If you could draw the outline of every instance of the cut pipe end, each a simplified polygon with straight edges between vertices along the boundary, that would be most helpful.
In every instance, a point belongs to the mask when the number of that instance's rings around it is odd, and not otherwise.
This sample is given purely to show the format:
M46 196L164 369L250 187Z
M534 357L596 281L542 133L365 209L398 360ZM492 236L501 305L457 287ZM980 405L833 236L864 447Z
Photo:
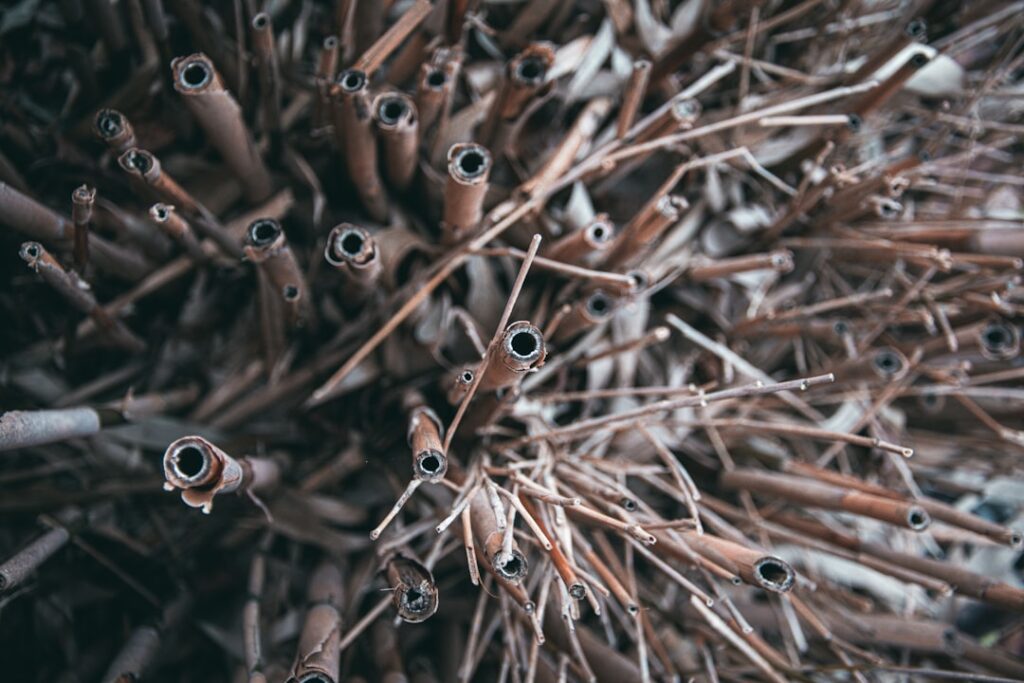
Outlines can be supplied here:
M102 139L107 140L112 139L117 137L125 131L125 118L121 113L113 109L100 109L95 116L95 127L98 134Z
M438 594L435 588L425 582L418 586L400 585L397 589L397 600L399 616L405 621L411 623L416 623L424 621L435 613L438 607Z
M921 531L925 529L930 525L931 521L930 515L922 508L917 505L909 507L906 518L907 526L911 529L917 531Z
M473 143L457 144L452 146L449 151L449 174L456 179L469 183L482 182L488 176L492 163L491 153L481 145Z
M507 355L517 363L528 366L532 365L541 359L544 353L544 339L539 329L528 323L515 323L507 329L503 340L503 347Z
M447 471L447 460L445 455L438 450L434 449L427 449L416 454L414 462L414 469L417 477L426 481L436 481L443 478Z
M504 556L500 553L496 553L493 563L493 567L496 573L503 578L513 583L518 583L527 575L528 569L528 564L526 558L519 550L513 549L508 555Z
M1014 357L1019 354L1020 346L1020 340L1017 327L1000 320L989 322L982 330L980 334L981 351L986 358L992 360L1006 360Z
M447 81L447 76L443 70L439 69L431 69L427 74L424 80L427 87L434 90L439 90L443 88Z
M120 166L130 172L137 172L143 174L148 173L155 165L155 160L152 154L144 150L133 148L124 153L119 159Z
M568 591L571 597L577 600L580 600L586 597L587 590L585 585L579 581L569 586Z
M519 60L513 68L512 78L517 82L524 85L533 86L537 86L543 83L549 66L547 60L538 55L532 55Z
M181 89L188 91L201 90L211 83L213 79L214 70L212 65L205 56L193 56L179 65L177 69L177 82Z
M377 100L376 115L380 124L386 127L394 127L405 121L412 121L414 117L414 110L415 106L407 97L397 94L389 94L381 97Z
M791 590L795 580L795 573L790 565L779 558L770 556L762 558L755 563L754 570L754 576L759 586L774 592L787 592Z
M267 246L273 243L283 233L280 225L276 220L265 218L255 220L251 223L247 231L247 240L252 246L259 247Z
M337 83L344 92L351 93L355 93L360 91L367 87L368 79L366 73L357 69L348 69L341 73L337 79Z
M334 266L341 266L347 264L362 266L366 264L376 257L376 249L374 240L368 231L363 228L349 224L341 224L333 229L329 236L325 252L325 259Z
M185 437L172 443L165 453L164 460L165 477L169 483L178 488L185 489L202 486L215 476L214 465L216 458L209 445L204 440L194 437Z
M610 223L602 220L597 220L586 227L586 235L589 242L596 247L609 245L614 235L614 229Z
M907 364L905 358L897 351L890 348L882 349L875 353L872 359L872 366L876 374L883 379L896 379L906 372L907 368Z
M614 311L614 301L600 289L591 294L586 301L586 310L588 315L596 322L609 319Z

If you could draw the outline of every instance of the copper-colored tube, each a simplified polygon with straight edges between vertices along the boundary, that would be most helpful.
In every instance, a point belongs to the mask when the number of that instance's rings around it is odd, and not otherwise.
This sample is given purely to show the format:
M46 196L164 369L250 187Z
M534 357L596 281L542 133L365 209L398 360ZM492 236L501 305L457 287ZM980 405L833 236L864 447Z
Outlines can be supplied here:
M44 247L37 242L27 242L22 244L19 254L29 267L41 276L43 280L74 307L92 318L98 328L104 332L112 342L132 352L139 352L145 349L145 343L125 326L121 321L108 316L87 285L75 273L66 271Z
M599 254L610 247L613 243L615 229L607 214L598 214L588 225L583 228L563 237L550 245L542 254L546 258L576 265L582 265L586 263L589 257Z
M404 191L409 187L417 171L417 158L419 142L419 125L416 105L410 97L400 92L380 94L373 102L373 113L376 126L384 151L384 169L387 179L395 189Z
M519 321L511 324L507 327L498 344L488 356L478 388L481 391L491 391L516 384L531 370L543 364L546 352L544 339L540 330L527 321Z
M713 563L727 568L747 584L760 587L773 592L783 593L791 590L795 582L796 574L790 565L780 558L729 540L708 534L699 534L694 531L679 531L691 550L701 557ZM694 559L686 553L662 531L655 534L658 539L658 546L677 559L691 563Z
M542 518L539 514L538 509L529 498L520 494L518 498L523 507L531 516L551 547L549 552L552 564L564 583L570 596L576 600L580 600L586 597L587 589L585 584L579 580L572 566L560 548L556 538L550 531Z
M307 321L311 313L311 308L304 276L288 244L283 230L278 222L269 218L262 218L251 222L246 233L246 245L244 249L247 258L255 263L266 273L276 295L280 296L288 311L290 320L293 325L300 325Z
M380 223L386 223L389 214L387 199L378 168L378 155L367 73L354 69L348 69L340 74L336 81L334 93L336 111L335 126L341 126L340 133L343 137L343 152L349 175L359 194L364 207L370 217Z
M97 135L116 153L120 154L136 146L136 140L133 128L127 118L119 111L112 109L100 109L95 116L94 125Z
M81 275L86 276L89 258L89 246L90 226L96 195L96 189L83 185L75 189L72 194L72 222L74 226L74 238L73 259L74 265Z
M257 69L267 129L279 133L281 124L280 89L280 75L275 45L273 28L270 15L265 12L260 12L253 17L251 24L251 33L253 50L257 63Z
M458 51L445 48L437 48L429 61L421 65L416 86L415 102L419 114L421 131L425 133L430 130L433 125L441 120L456 84L461 61Z
M600 97L592 100L579 112L572 126L555 149L539 167L531 177L520 185L520 191L528 195L534 194L537 190L551 186L568 171L583 148L591 143L611 108L612 100L606 97Z
M338 683L340 674L340 643L342 623L341 610L343 603L343 584L340 571L334 563L323 562L315 570L309 581L307 599L309 606L299 639L296 656L287 683Z
M175 88L205 132L208 140L218 151L225 162L241 183L248 200L253 203L262 202L269 197L273 189L270 175L243 120L240 107L223 83L212 61L201 52L189 56L176 58L171 64Z
M547 81L547 73L554 61L555 51L549 43L535 43L528 46L507 63L503 80L487 118L478 133L478 139L497 153L503 152L509 133L537 96L549 89L550 85Z
M616 135L617 139L623 139L632 126L636 115L642 105L652 67L651 61L641 59L634 62L630 77L625 88L616 126Z
M931 520L927 511L915 503L893 499L828 484L821 481L774 472L745 469L739 469L721 474L720 480L725 489L740 490L776 496L790 502L813 506L825 509L846 511L917 531L921 531L928 527Z
M314 79L317 95L313 115L314 127L320 128L327 124L330 118L332 108L330 94L339 60L339 41L337 36L332 35L326 37L323 41L317 59L317 64Z
M165 482L164 487L168 492L180 488L182 500L190 507L202 508L203 512L208 514L212 509L214 497L219 494L241 491L257 491L275 487L280 479L280 468L273 459L249 457L235 459L200 436L185 436L171 443L166 450L163 459Z
M208 262L209 258L188 222L178 214L173 206L161 203L156 203L150 209L149 214L154 223L166 234L176 241L181 246L191 259L200 264Z
M605 261L606 267L619 267L629 263L646 250L667 230L678 222L687 205L685 200L674 195L664 195L640 211L628 225L619 233Z
M675 132L692 128L703 110L698 100L688 98L683 98L677 96L651 116L645 119L642 129L637 132L633 141L637 143L645 142Z
M563 342L578 336L581 332L611 319L615 310L615 300L602 290L598 289L588 293L585 297L578 298L572 306L569 312L560 322L554 332L553 340Z
M483 555L486 564L496 575L513 584L519 584L527 576L528 562L513 538L512 549L506 557L502 552L505 519L499 525L494 510L489 501L486 489L482 487L474 496L469 506L471 522L477 550Z
M439 594L432 575L426 567L412 559L397 554L386 563L385 572L389 586L393 592L392 599L399 616L407 623L416 623L424 621L436 612L439 604Z
M366 229L347 223L343 223L334 227L328 237L325 249L325 258L328 263L345 275L348 280L359 288L365 290L371 288L380 278L383 267L376 242L373 237Z
M381 263L382 282L391 290L395 290L402 286L429 258L431 251L430 247L421 236L400 225L395 226L375 232L373 236Z
M838 366L834 371L837 377L844 380L849 379L880 380L888 382L897 381L907 375L910 367L910 362L905 355L893 347L882 347L860 358L849 361Z
M986 322L978 333L977 344L982 354L987 360L1000 361L1016 358L1020 353L1020 332L1016 325L1000 319L993 319Z
M409 415L407 440L412 450L414 477L426 481L436 481L445 477L448 464L442 438L443 426L437 414L427 406L421 393L410 390L403 399L403 406Z
M762 254L751 254L730 258L711 260L696 263L686 272L687 279L692 282L700 282L715 278L722 277L745 272L770 269L780 273L787 273L792 271L794 266L793 255L789 250L779 250L768 253Z
M472 233L479 225L483 217L483 205L488 187L488 179L492 163L490 152L483 146L473 143L460 143L452 146L448 153L448 172L444 194L444 205L442 228L445 240L451 243L459 242Z
M73 222L20 192L6 183L0 182L0 223L6 224L34 239L62 247L70 246L73 240ZM90 259L97 267L108 273L130 280L139 280L149 272L150 267L140 255L126 250L94 234L90 240Z
M118 160L120 167L142 185L150 187L162 200L190 213L197 213L201 211L200 204L168 174L163 172L160 162L151 152L137 148L131 148L123 153Z

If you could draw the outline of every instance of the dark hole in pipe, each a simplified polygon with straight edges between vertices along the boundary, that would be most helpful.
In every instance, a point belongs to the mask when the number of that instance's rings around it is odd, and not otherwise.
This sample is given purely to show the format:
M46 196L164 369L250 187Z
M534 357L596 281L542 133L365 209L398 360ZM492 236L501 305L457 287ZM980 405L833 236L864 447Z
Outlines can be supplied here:
M404 102L398 98L389 98L382 102L378 112L381 121L386 124L391 125L397 124L405 113L407 108Z
M154 214L158 221L166 221L169 215L167 208L163 205L157 205L154 209Z
M603 293L597 292L590 297L587 302L587 307L588 311L592 316L600 318L609 314L612 307L611 301Z
M635 270L626 274L632 282L635 289L640 290L644 289L649 283L649 279L647 275L641 271Z
M120 133L123 129L123 119L118 112L111 110L102 110L97 117L97 129L106 137L113 137Z
M447 81L446 75L442 70L436 69L428 73L426 80L427 85L432 88L441 88Z
M755 568L756 575L762 583L769 587L779 590L786 590L791 586L793 579L792 571L785 565L779 561L771 558L765 558L758 563Z
M415 587L410 587L405 592L403 598L403 605L408 611L416 613L424 611L428 607L429 603L427 596L424 592Z
M1010 330L1004 324L990 324L982 331L982 341L989 350L996 351L1001 351L1005 350L1012 345L1013 336Z
M524 560L518 552L513 552L498 569L500 574L506 578L511 580L520 578L526 573L526 566Z
M457 159L456 165L463 177L468 178L474 178L483 174L488 166L488 162L486 156L481 152L473 147L460 153Z
M292 284L287 284L283 289L283 295L286 301L296 301L299 297L300 291L298 287Z
M202 62L197 61L187 64L181 73L180 81L183 86L192 89L197 89L202 87L210 81L211 77L210 70L206 64Z
M175 467L178 473L186 478L193 478L199 475L203 470L205 463L205 458L203 452L199 448L192 446L188 446L178 450L175 456Z
M927 29L927 23L922 19L918 18L913 20L906 25L906 34L915 39L919 39L924 37Z
M152 160L148 154L135 151L129 153L128 161L129 165L133 167L142 173L148 172L152 167Z
M265 13L260 13L255 16L252 23L253 27L257 29L262 29L266 27L269 23L269 16Z
M334 49L338 44L338 38L335 36L329 36L323 40L323 47L326 49Z
M907 519L909 526L913 529L924 529L930 522L930 518L924 510L913 506L908 512Z
M262 246L270 244L277 238L281 231L280 227L275 221L267 220L258 220L251 224L249 230L249 238L252 244L256 246Z
M539 344L537 338L533 333L526 331L521 331L513 334L510 341L510 347L513 353L522 358L529 358L537 352Z
M468 384L472 382L474 378L474 375L472 371L466 370L461 375L461 379L464 383Z
M894 375L902 369L902 360L894 353L890 351L881 351L875 355L874 362L875 367L885 375Z
M635 511L637 508L637 504L635 500L629 497L621 499L620 503L623 508L628 511Z
M359 90L365 86L367 78L365 73L361 71L352 69L343 73L339 80L343 89L350 92L354 92Z
M35 243L31 243L23 248L23 253L27 256L34 259L39 257L41 253L40 245Z
M852 132L858 132L861 128L863 123L863 119L859 115L855 114L848 114L848 121L847 125Z
M358 255L362 251L365 242L362 235L356 231L347 231L341 238L340 243L341 249L343 253L351 257Z
M543 80L546 69L544 62L540 58L534 57L529 57L520 61L516 69L515 74L518 80L530 84L536 84Z
M913 55L910 59L910 63L914 66L919 68L924 66L929 63L930 59L926 54L920 52Z
M569 593L571 597L578 600L583 599L586 595L586 587L581 583L573 583L569 588Z

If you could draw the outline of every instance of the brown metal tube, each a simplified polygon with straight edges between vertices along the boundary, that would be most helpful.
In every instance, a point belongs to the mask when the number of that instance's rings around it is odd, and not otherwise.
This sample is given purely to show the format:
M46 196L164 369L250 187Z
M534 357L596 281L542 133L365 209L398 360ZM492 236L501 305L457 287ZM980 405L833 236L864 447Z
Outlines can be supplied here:
M208 515L212 509L213 498L219 494L237 491L258 491L276 486L280 478L280 468L273 459L250 457L235 459L202 437L196 436L185 436L171 443L166 450L163 459L165 480L164 489L168 491L180 489L182 499L188 506L200 508Z
M439 594L432 574L424 565L410 558L397 554L386 563L385 572L388 583L391 588L393 602L400 617L407 623L420 623L436 613L439 603Z
M433 125L441 120L456 84L461 60L458 52L447 48L437 48L429 61L421 65L416 88L415 100L420 119L420 128L425 134Z
M481 487L470 502L470 517L477 550L484 556L486 565L499 577L515 585L520 584L528 573L528 563L513 538L511 553L505 557L502 552L502 544L504 532L504 519L499 527L494 510L489 501L485 487Z
M252 222L247 230L245 252L247 258L257 264L266 274L273 288L274 294L280 296L288 311L291 324L295 326L301 325L308 321L312 312L304 276L288 244L283 230L278 222L269 218L261 218Z
M270 16L267 12L259 12L251 22L251 34L253 50L257 63L257 70L263 104L265 124L269 130L277 133L281 130L280 77L278 61L276 53L273 28Z
M338 683L340 674L340 644L342 620L340 611L343 605L343 584L340 571L334 563L323 562L316 569L310 579L307 596L309 606L298 642L296 657L287 683Z
M488 188L488 179L492 163L490 152L481 145L473 143L460 143L452 146L448 153L448 172L444 194L444 206L442 224L443 237L449 244L461 241L475 230L483 220L483 206Z
M487 118L478 133L478 138L484 144L499 153L503 151L509 132L515 125L520 116L527 111L532 101L550 87L547 81L547 72L554 62L555 52L549 43L536 43L528 46L508 62L502 83Z
M602 290L598 289L591 292L582 298L578 298L571 308L569 313L561 320L554 332L553 340L561 342L572 339L584 331L611 319L616 307L614 299Z
M335 126L342 126L339 132L343 138L344 157L351 180L356 187L364 207L370 217L380 223L386 223L389 213L387 199L378 168L378 154L373 122L373 111L370 98L368 76L363 72L352 68L341 73L337 79L334 94L336 111Z
M74 190L72 194L72 222L74 226L74 236L73 259L74 267L85 278L89 260L89 246L90 226L96 195L96 189L83 185Z
M619 267L627 264L649 248L664 232L677 223L688 204L683 198L673 195L664 195L640 211L634 219L619 233L605 261L607 267Z
M739 469L721 474L720 482L727 489L748 491L776 496L788 501L833 510L841 510L917 531L921 531L928 527L931 520L926 510L917 504L835 486L816 480L773 472L744 469Z
M587 226L561 238L550 245L547 249L542 251L542 255L546 258L565 263L576 265L583 265L592 257L597 256L612 245L615 232L614 226L607 214L598 214Z
M266 201L273 189L270 176L246 126L238 104L224 85L212 61L201 52L189 56L176 58L171 65L176 89L205 132L208 140L218 151L227 165L238 178L249 201L255 203Z
M423 396L418 391L410 390L403 399L403 406L409 415L409 421L407 433L407 440L412 450L414 476L424 481L436 481L443 478L447 471L447 458L442 440L443 426L439 418L433 410L426 405Z
M325 249L325 258L328 263L345 275L348 280L362 290L369 290L380 279L383 267L376 242L371 234L365 229L346 222L334 227L329 235Z
M162 167L159 160L150 152L136 148L131 148L122 154L118 160L120 167L141 185L149 187L163 200L190 213L198 213L202 210L200 204L181 186L170 176L162 171Z
M125 115L115 109L102 109L97 112L94 121L94 127L97 134L115 153L120 154L132 148L137 146L136 140L133 128Z
M380 95L373 101L373 112L377 131L382 142L384 154L384 169L387 179L394 188L403 191L407 189L415 176L417 169L419 138L419 124L416 106L412 99L404 94L395 92Z
M517 384L530 370L543 364L546 353L545 344L541 331L526 320L509 324L498 343L488 356L478 388L481 391L492 391Z
M157 203L151 207L149 213L152 220L162 231L173 239L180 245L192 260L199 264L207 263L210 259L188 222L178 214L173 206L161 203Z
M42 245L37 242L25 242L18 253L28 266L41 276L43 280L74 307L89 316L111 341L133 353L143 351L146 346L142 339L129 330L121 321L110 317L96 299L89 288L75 273L66 271Z

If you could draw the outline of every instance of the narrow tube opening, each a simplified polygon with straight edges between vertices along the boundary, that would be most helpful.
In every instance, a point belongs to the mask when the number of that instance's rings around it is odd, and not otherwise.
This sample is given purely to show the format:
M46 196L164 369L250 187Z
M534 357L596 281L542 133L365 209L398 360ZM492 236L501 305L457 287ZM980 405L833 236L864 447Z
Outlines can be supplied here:
M249 227L248 234L250 242L255 246L264 246L273 242L281 232L281 228L277 222L272 220L264 219L255 221Z
M496 558L495 565L495 569L501 576L510 581L516 581L520 580L526 575L527 569L527 564L524 556L517 550L513 550L510 554L502 560L501 558Z
M1012 330L1005 323L991 323L983 329L981 336L981 341L986 350L995 355L999 355L1008 351L1014 346L1014 342L1015 336Z
M359 254L364 247L365 241L362 235L357 231L353 230L349 230L342 235L339 241L342 252L346 255L351 257Z
M534 357L539 353L540 341L535 333L531 330L521 330L512 334L509 340L509 348L513 354L523 360L528 360Z
M181 70L179 80L182 86L189 89L197 89L201 88L209 83L212 76L211 71L208 65L201 61L194 61L189 63Z
M113 138L122 132L124 128L124 120L120 113L114 110L108 109L104 109L97 114L96 121L96 126L101 135L106 138Z
M402 99L395 97L383 99L378 110L378 115L381 122L388 125L395 125L400 121L407 111L407 106Z
M568 591L571 597L577 600L582 599L586 597L586 588L584 584L578 582L573 584L569 587Z
M364 72L355 69L351 69L344 72L339 78L339 82L343 90L350 92L356 92L363 88L366 84L367 78Z
M474 373L470 370L465 370L460 374L460 379L463 383L468 384L472 383L474 377Z
M489 161L488 156L482 149L477 146L472 146L463 150L457 155L455 165L460 175L468 180L482 176L489 168Z
M162 222L166 221L169 217L169 212L165 204L157 204L152 207L151 215L158 221Z
M300 289L296 285L292 284L284 285L283 292L283 296L285 300L291 302L295 301L299 298L300 294Z
M24 258L36 259L40 257L41 253L41 247L38 243L32 242L30 243L26 243L22 248L21 252Z
M192 445L186 445L179 448L172 454L171 461L172 471L184 482L193 482L202 478L209 468L209 456L202 448Z
M139 150L133 150L128 153L127 160L129 165L144 174L151 170L153 164L151 156L149 154Z
M930 525L930 517L924 509L913 505L907 512L907 523L910 528L916 530L922 530Z
M265 28L269 25L269 16L265 12L261 12L254 17L252 22L252 26L256 29L261 30Z
M612 232L609 226L604 223L595 223L590 226L589 231L589 235L592 241L596 243L607 243L611 237Z
M850 130L855 133L859 131L862 127L863 123L863 119L857 114L849 114L847 118L848 118L847 125Z
M927 28L927 23L922 19L918 18L913 20L907 24L906 31L907 35L914 39L920 39L925 36Z
M903 368L903 361L898 354L889 350L882 350L877 353L873 360L874 366L883 377L891 377L899 373Z
M417 587L409 587L402 593L401 600L401 604L404 610L414 614L424 612L428 607L430 602L426 593L422 591Z
M430 480L444 476L446 469L446 459L444 455L435 450L428 450L419 454L416 465L417 472L420 477Z
M930 59L926 54L919 52L913 55L910 59L910 63L915 67L920 68L924 66L929 63Z
M620 504L625 510L631 512L637 510L637 504L635 500L631 498L625 497L621 499Z
M794 574L791 568L785 563L777 558L767 557L758 561L755 566L755 575L760 585L767 589L779 592L788 591L792 586L794 579Z
M595 292L587 301L586 307L589 314L595 318L604 318L611 314L613 306L612 301L602 292Z
M516 66L514 74L517 80L524 83L532 85L538 84L543 81L547 67L544 61L538 57L528 57L521 60Z
M447 80L446 74L441 69L434 69L429 72L426 77L426 83L430 88L438 89L444 86Z

